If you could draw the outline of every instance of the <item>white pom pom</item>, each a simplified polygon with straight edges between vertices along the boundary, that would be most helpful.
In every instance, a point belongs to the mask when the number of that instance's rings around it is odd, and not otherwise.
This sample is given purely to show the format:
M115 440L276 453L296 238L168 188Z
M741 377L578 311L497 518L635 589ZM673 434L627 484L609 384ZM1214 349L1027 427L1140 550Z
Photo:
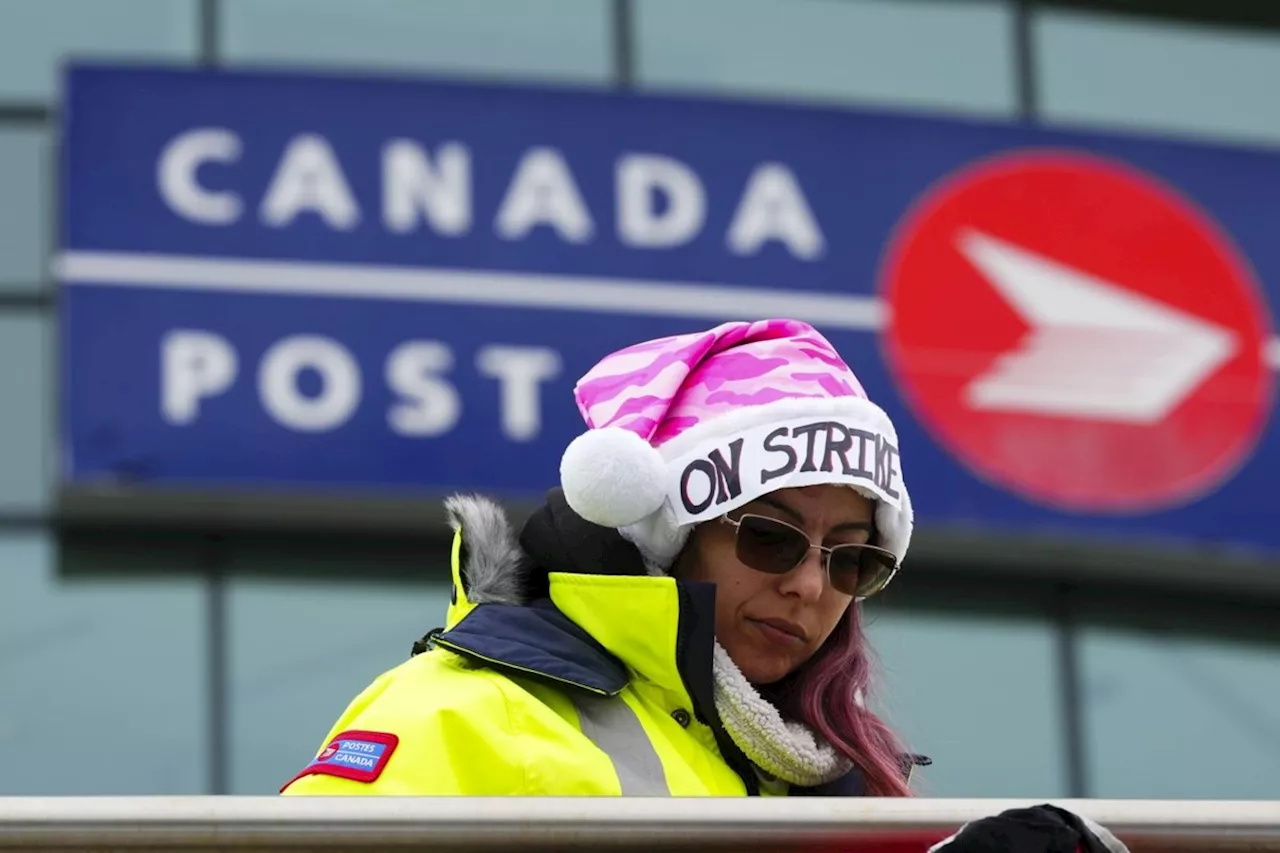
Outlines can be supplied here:
M562 457L560 471L561 483L567 503L578 515L595 524L615 528L633 524L649 516L663 504L666 491L666 467L660 453L634 432L620 428L604 427L581 434L568 445Z

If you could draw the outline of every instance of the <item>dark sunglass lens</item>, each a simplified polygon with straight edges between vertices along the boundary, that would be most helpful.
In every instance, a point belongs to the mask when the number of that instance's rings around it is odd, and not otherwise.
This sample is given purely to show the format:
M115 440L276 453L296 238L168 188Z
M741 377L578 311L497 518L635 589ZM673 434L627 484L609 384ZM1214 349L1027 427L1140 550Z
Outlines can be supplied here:
M746 565L759 571L776 574L786 573L796 566L803 558L810 544L802 533L781 522L758 516L744 516L739 523L736 548L738 559Z
M861 570L858 586L855 595L859 597L868 597L881 591L893 577L896 571L897 561L891 552L877 547L867 546L862 549Z
M834 548L830 558L829 571L832 586L843 593L857 597L868 597L883 588L892 577L896 563L892 554L874 546L856 545L847 545Z
M836 546L832 551L829 558L828 571L831 585L839 591L849 595L856 595L862 573L862 564L863 558L861 546L855 545L846 546Z

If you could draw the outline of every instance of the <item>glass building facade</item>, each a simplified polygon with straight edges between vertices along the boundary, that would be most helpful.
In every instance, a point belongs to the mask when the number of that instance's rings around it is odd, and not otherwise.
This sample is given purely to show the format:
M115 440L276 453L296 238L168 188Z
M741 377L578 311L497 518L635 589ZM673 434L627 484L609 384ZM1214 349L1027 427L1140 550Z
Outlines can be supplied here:
M412 642L441 621L448 595L447 541L431 535L394 537L264 527L250 534L205 526L161 531L129 524L67 525L57 509L57 295L49 280L59 202L55 181L60 65L69 57L214 65L394 71L908 110L1280 147L1280 27L1263 20L1232 21L1188 3L1049 3L976 0L5 0L0 3L0 748L0 794L270 794L306 762L345 703L377 674L404 659ZM1280 601L1107 582L1093 573L1071 582L1035 571L1029 556L1025 571L913 561L884 598L867 606L882 675L881 703L913 747L936 762L920 774L921 793L938 796L1280 798Z

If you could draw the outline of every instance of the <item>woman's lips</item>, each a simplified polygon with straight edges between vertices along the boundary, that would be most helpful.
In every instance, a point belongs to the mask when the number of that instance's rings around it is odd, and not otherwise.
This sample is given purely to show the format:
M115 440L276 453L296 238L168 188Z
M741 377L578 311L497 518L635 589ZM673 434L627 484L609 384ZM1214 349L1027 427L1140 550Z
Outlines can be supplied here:
M807 641L807 635L803 628L795 623L784 620L771 618L769 619L751 619L750 621L756 625L763 635L772 641L786 645L804 645Z

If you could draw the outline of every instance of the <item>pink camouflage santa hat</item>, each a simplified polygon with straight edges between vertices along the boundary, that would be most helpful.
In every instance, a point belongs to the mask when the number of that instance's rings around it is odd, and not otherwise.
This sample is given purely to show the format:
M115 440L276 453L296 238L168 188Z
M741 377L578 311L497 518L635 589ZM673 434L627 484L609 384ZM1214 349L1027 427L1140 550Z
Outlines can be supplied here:
M782 488L822 484L846 484L876 502L877 543L903 561L914 521L902 475L896 431L887 414L869 399L855 375L827 340L808 323L783 318L755 322L729 322L705 331L651 340L622 349L604 358L579 380L574 395L588 429L569 444L561 461L561 483L568 505L587 521L616 529L638 547L653 572L665 572L676 558L692 527Z

